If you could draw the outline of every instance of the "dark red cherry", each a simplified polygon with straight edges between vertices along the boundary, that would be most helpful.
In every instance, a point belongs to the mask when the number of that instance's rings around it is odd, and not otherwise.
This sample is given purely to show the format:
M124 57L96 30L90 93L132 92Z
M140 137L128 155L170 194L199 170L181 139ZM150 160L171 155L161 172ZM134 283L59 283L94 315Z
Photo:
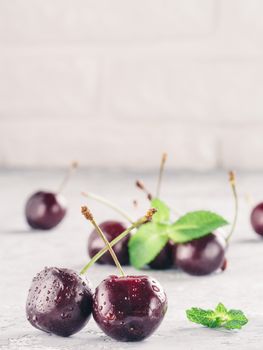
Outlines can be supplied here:
M175 265L184 271L189 274L198 276L210 274L224 266L226 246L226 242L224 238L216 234L212 233L203 237L184 244L178 244L175 255Z
M93 316L99 327L109 336L119 341L139 341L150 336L159 326L163 319L167 309L167 297L161 285L154 279L147 276L127 276L123 277L109 276L96 288L93 305Z
M71 335L77 332L83 328L89 320L92 312L92 293L86 282L76 273L72 270L61 268L50 267L45 269L36 275L32 282L29 292L26 305L26 312L28 321L35 327L43 331L66 337Z
M59 224L64 217L66 213L66 209L65 200L63 196L59 194L44 191L40 191L35 193L27 200L25 210L26 219L28 223L33 229L48 230L53 228Z
M152 269L159 270L163 270L171 268L173 265L174 256L175 252L176 246L174 243L170 242L169 241L161 251L149 265Z
M99 225L104 234L109 242L118 236L124 231L128 228L122 223L118 221L105 221ZM131 235L127 235L126 237L121 240L115 245L114 245L113 249L121 265L128 265L129 263L128 242ZM106 246L102 239L98 234L96 230L93 230L90 235L88 239L88 253L91 258L95 255L102 249ZM106 252L97 262L101 264L108 264L115 265L115 264L109 252Z
M252 211L250 219L251 220L251 224L255 232L261 236L263 236L263 203L261 203L257 205Z

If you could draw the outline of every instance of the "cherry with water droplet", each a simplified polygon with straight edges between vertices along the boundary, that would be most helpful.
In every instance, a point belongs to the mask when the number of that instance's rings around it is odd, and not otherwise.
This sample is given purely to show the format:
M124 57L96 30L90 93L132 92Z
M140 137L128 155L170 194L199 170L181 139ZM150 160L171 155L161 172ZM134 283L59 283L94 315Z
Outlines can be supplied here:
M123 277L109 276L96 288L93 305L93 317L100 328L110 337L119 341L140 341L150 336L158 327L162 321L167 310L167 297L161 285L155 280L148 276L127 276Z
M155 280L147 276L126 276L111 246L114 242L117 244L119 240L124 238L123 233L110 243L107 240L105 235L94 219L90 211L87 207L82 207L82 212L87 219L91 222L107 247L114 261L120 272L121 277L114 276L110 276L103 281L97 288L93 300L93 316L99 327L109 336L120 341L139 341L148 337L155 331L162 321L165 315L167 308L167 297L161 285ZM131 229L149 221L156 210L153 209L148 212L146 216L134 223L130 228L125 231L126 236ZM100 253L96 253L98 255L93 257L93 262L100 257ZM90 265L89 263L80 273L84 273Z
M28 294L26 306L26 312L28 321L35 327L43 331L65 337L69 336L79 331L86 325L90 318L92 311L92 293L87 283L75 272L71 270L63 268L50 267L43 270L34 277Z

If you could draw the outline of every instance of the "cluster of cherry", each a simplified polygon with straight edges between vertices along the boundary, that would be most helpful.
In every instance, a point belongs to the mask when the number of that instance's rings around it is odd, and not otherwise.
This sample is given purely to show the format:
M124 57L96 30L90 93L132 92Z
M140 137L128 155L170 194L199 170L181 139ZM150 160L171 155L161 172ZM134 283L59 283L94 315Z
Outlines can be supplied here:
M129 244L132 236L131 231L149 223L157 210L153 208L148 211L146 215L135 222L130 219L128 215L115 205L101 197L89 193L84 195L102 202L115 209L131 222L129 229L122 222L114 220L106 221L98 225L88 207L82 207L82 214L93 224L94 228L88 239L88 250L91 260L82 270L80 274L68 269L52 267L44 269L34 278L29 292L26 309L29 322L34 326L44 331L63 336L68 336L77 332L85 326L92 314L99 327L112 338L123 341L134 341L141 340L152 334L161 322L167 309L167 297L161 285L156 280L145 275L139 276L125 276L121 265L130 265ZM225 254L229 244L229 239L233 232L237 218L238 206L234 176L231 172L230 180L235 200L235 214L231 231L225 239L220 232L210 232L184 243L177 243L169 239L165 245L152 259L148 264L149 268L162 270L175 266L192 275L206 275L226 268L226 261ZM71 174L77 165L73 163L59 191L55 192L37 191L27 201L25 211L27 222L33 229L46 230L52 229L60 223L66 214L65 200L61 193ZM89 281L82 277L95 262L102 264L116 264L120 272L120 277L110 276L101 282L93 295L89 286ZM263 202L254 208L251 215L251 222L254 229L259 235L263 235ZM166 155L163 155L158 180L157 197L159 197L160 187ZM148 198L153 204L151 194L147 191L141 181L136 181L137 186L146 192Z

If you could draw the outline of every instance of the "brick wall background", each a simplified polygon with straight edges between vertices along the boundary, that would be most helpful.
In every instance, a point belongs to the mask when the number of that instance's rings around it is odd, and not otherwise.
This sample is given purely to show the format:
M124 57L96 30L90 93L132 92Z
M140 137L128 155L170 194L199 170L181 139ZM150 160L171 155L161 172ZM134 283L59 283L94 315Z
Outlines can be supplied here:
M0 167L27 167L64 166L73 159L78 159L83 166L91 167L141 169L151 169L157 166L162 151L169 151L170 159L167 165L172 168L200 170L204 171L218 168L263 169L263 2L258 0L18 0L0 0Z

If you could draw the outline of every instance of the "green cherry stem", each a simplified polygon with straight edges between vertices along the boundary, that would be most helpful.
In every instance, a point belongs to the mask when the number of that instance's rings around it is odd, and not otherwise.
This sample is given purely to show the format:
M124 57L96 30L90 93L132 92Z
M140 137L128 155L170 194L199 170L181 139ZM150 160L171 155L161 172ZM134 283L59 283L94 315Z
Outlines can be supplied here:
M109 242L103 232L98 225L95 220L91 212L88 208L87 206L82 206L81 209L81 211L85 218L90 221L96 230L97 232L104 242L107 249L110 253L114 261L116 266L119 270L121 275L122 275L124 278L125 274L119 261L114 251L109 243Z
M57 194L61 193L64 188L65 188L69 180L74 172L77 168L78 167L78 163L75 161L73 161L70 166L57 192Z
M163 174L164 170L164 167L167 159L167 155L165 152L162 156L159 172L157 184L156 197L157 198L161 197L160 196L160 192L162 181Z
M235 175L233 171L230 171L229 174L229 180L233 194L235 206L235 210L234 217L230 231L226 239L226 242L229 243L229 241L233 234L236 227L237 220L238 216L238 207L239 209L238 197L236 189L236 179Z
M149 209L145 216L142 217L131 225L131 226L110 242L109 241L109 246L112 247L116 244L122 239L126 236L134 229L151 220L153 215L158 211L154 208L150 208L152 209ZM80 276L81 275L85 274L88 269L100 258L107 252L108 248L106 246L101 250L90 260L88 264L84 266L80 272Z
M88 192L89 193L83 192L80 193L84 196L84 197L93 199L111 208L117 212L122 216L128 221L129 221L132 225L133 221L127 213L121 209L121 208L110 201L102 197L92 193Z

